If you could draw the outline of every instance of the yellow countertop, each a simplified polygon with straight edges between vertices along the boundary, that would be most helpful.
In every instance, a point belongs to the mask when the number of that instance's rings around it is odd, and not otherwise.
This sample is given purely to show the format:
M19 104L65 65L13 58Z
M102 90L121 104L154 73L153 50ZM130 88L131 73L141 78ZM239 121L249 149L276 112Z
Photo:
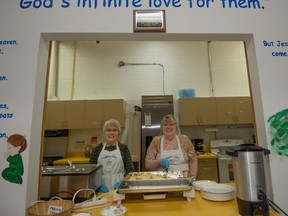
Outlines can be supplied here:
M69 159L72 163L73 164L85 164L89 163L89 157L85 157L85 152L69 152L67 153L65 158L53 161L53 164L56 165L69 165L68 161Z
M72 163L73 164L85 164L89 163L89 158L83 157L67 157L65 158L53 161L53 164L56 165L69 165L68 161L69 159Z
M145 216L149 215L166 216L173 216L177 215L182 216L189 216L193 215L198 216L239 216L236 198L230 201L219 202L206 200L201 197L201 192L195 190L195 197L190 201L183 197L181 192L174 196L172 193L169 198L167 194L167 198L162 200L143 200L140 194L126 194L125 200L122 200L121 204L127 208L126 216ZM86 211L81 212L89 212L93 216L99 216L101 210L105 207L101 206L103 207L96 208ZM102 197L107 199L112 201L114 191L110 190L109 194ZM270 210L270 216L280 216L275 212ZM136 197L129 198L126 196L129 195L135 196ZM112 206L116 206L115 201Z
M200 154L201 155L197 155L197 159L215 159L218 157L214 154L210 153L206 153L202 155Z

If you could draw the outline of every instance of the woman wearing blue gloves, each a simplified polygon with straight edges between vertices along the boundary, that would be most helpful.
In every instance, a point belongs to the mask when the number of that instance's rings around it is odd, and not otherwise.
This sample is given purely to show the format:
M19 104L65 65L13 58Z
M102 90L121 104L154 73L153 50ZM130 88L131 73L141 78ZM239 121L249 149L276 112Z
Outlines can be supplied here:
M197 162L197 158L193 144L187 136L178 134L178 128L174 116L170 115L166 115L162 120L160 125L161 135L154 137L149 146L147 150L145 162L145 166L147 170L151 170L182 171L186 170L190 172L190 175L196 179L198 167Z
M90 163L102 165L102 167L99 171L102 175L97 175L95 181L94 181L97 192L109 192L109 188L113 188L115 189L119 186L125 175L129 173L134 171L131 155L127 145L118 142L117 140L121 131L121 127L119 122L115 119L111 119L104 122L103 130L105 142L98 145L92 150L90 157Z

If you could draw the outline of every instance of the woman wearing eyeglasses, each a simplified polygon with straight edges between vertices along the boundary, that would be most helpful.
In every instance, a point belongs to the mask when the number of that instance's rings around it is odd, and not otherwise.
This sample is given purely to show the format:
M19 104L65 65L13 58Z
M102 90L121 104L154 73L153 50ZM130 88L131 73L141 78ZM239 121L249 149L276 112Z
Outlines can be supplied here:
M197 159L194 147L189 138L185 135L180 135L176 121L173 115L165 115L161 122L160 127L161 135L154 137L149 146L147 150L145 162L145 166L147 170L155 170L178 171L188 171L196 180L197 171L198 167L197 163Z
M90 163L95 163L103 166L99 171L101 175L96 176L95 182L95 186L98 192L109 192L109 188L117 188L124 177L127 174L134 171L131 155L127 145L121 143L117 141L118 138L121 132L121 127L119 122L114 119L110 119L105 122L103 128L104 137L105 141L93 148L90 156Z

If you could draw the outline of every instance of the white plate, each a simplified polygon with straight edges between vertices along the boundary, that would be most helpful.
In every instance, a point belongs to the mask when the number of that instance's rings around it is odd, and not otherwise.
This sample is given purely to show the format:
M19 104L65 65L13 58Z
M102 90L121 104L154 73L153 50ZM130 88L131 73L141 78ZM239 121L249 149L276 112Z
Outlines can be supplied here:
M217 182L209 180L197 180L199 181L195 181L194 184L194 189L200 191L202 186L204 185L217 184Z
M224 184L212 184L208 185L203 185L201 188L201 196L202 198L214 201L226 201L231 200L235 198L235 188L232 186Z

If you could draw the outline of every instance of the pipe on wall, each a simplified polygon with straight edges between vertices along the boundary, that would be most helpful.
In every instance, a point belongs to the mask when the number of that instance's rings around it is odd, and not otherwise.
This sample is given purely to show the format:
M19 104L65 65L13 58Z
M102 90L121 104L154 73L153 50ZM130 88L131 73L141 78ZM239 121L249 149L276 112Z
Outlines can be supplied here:
M128 66L136 66L147 65L151 65L160 66L162 69L163 74L162 83L162 87L163 95L165 95L165 72L164 65L160 63L132 63L121 61L119 61L118 65L119 67Z

